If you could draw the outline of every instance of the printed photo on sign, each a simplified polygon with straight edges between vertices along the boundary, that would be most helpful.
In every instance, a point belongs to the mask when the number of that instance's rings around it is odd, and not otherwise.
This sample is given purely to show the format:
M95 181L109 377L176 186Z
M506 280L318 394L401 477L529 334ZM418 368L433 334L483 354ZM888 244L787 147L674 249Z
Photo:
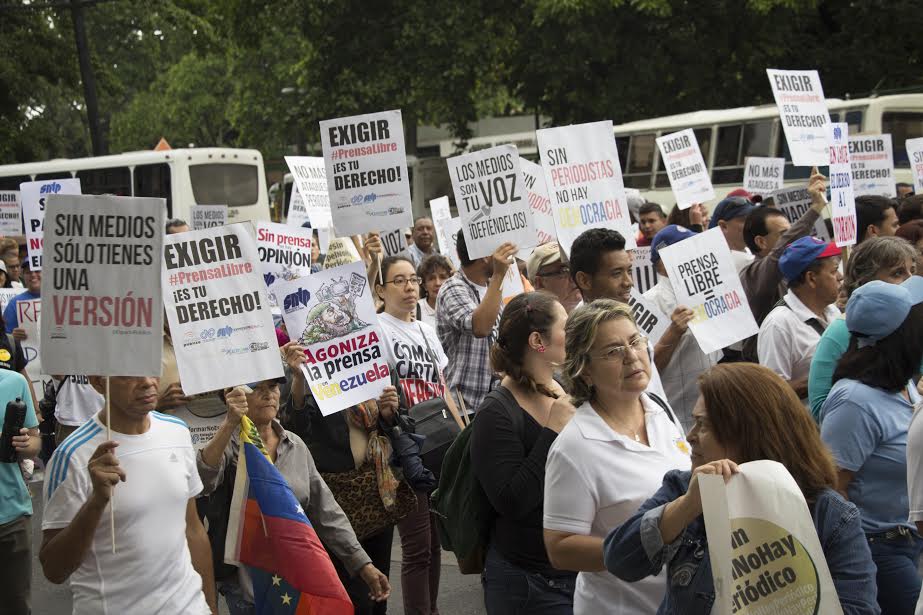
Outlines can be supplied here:
M0 190L0 236L15 236L23 234L21 205L20 200L20 191L10 191Z
M632 249L637 245L631 230L631 222L611 120L593 123L538 130L536 135L548 192L552 205L557 238L565 254L569 255L572 242L586 230L593 228L608 228L620 232L626 240L626 249Z
M77 195L81 193L80 179L57 179L34 182L28 182L20 184L20 195L25 225L25 232L27 243L29 268L33 271L42 270L43 240L45 211L47 198L51 195L64 194Z
M669 316L663 314L655 304L645 299L639 291L637 287L632 289L629 304L637 325L649 339L650 343L654 346L659 341L671 322Z
M828 164L827 139L827 127L831 123L819 75L816 70L798 71L767 69L767 73L778 110L793 164L797 166L823 166Z
M228 220L228 209L227 205L195 205L190 207L192 228L194 230L217 227L226 225Z
M703 159L698 142L692 129L687 129L657 138L657 144L662 158L663 166L667 173L674 196L680 209L687 209L693 205L713 199L715 195L708 170Z
M164 301L183 391L191 395L279 377L284 374L255 238L248 222L166 236L164 240L162 280Z
M675 293L677 304L689 307L695 313L689 325L702 351L707 354L714 352L756 334L758 329L733 262L727 242L721 229L716 227L665 248L658 250Z
M331 226L332 220L325 162L322 157L286 156L285 160L292 173L294 186L293 186L288 224L292 226L304 226L304 221L309 219L311 227L318 228L327 228Z
M632 275L634 283L634 287L640 295L657 285L657 274L656 269L651 260L651 248L639 246L631 250L632 260Z
M912 172L914 184L914 192L917 194L923 194L923 137L919 138L907 139L905 145Z
M311 271L311 260L312 230L307 228L298 228L270 222L258 222L256 228L257 247L263 276L267 288L273 295L273 284L280 280L291 280L310 275Z
M536 246L555 241L555 233L554 218L543 171L541 166L526 159L520 157L520 164L536 233Z
M892 142L890 133L881 135L858 135L849 137L849 150L854 196L870 195L885 196L891 198L896 198L896 183L894 173Z
M45 218L46 264L42 278L42 300L46 305L42 331L42 345L46 354L45 369L53 374L90 374L104 376L161 376L163 305L161 282L161 260L166 201L159 198L103 196L57 195L48 198Z
M743 189L755 195L767 195L784 187L784 171L785 159L773 157L747 157L745 160Z
M379 230L412 227L413 223L401 114L398 110L320 121L320 130L333 224L340 236L351 236ZM303 199L309 196L302 192Z
M852 173L849 152L848 124L844 123L834 123L829 125L829 185L831 197L831 219L833 227L835 244L839 247L854 245L857 239L857 221L854 194L852 184Z
M536 240L535 230L519 163L519 155L514 145L503 145L447 159L447 163L469 255L472 260L489 256L501 245L508 242L522 248L532 247Z
M404 229L397 229L380 233L380 237L385 257L394 256L402 253L407 247Z
M769 197L773 199L773 206L784 214L790 224L795 224L811 207L812 199L806 187L798 187L794 188L785 188L772 193ZM833 241L822 217L819 217L812 230L813 235L825 241Z
M326 416L379 396L385 387L390 385L390 372L380 329L363 263L358 262L317 273L307 278L281 283L277 289L278 296L282 298L283 318L290 337L305 347L307 361L302 368L320 410Z

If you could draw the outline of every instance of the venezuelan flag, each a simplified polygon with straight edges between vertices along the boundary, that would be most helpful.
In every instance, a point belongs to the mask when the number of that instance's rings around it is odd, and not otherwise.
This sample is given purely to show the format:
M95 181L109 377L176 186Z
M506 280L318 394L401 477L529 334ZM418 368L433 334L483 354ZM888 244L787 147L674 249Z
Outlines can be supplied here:
M271 461L252 422L245 416L241 424L239 456L225 554L227 563L246 566L253 582L255 606L257 615L352 615L353 607L328 555L291 489Z

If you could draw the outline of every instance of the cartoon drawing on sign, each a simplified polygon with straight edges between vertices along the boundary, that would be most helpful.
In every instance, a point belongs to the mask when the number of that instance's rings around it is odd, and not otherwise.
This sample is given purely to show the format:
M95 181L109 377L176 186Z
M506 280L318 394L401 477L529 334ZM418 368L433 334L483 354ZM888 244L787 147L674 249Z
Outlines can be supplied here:
M354 273L348 283L342 278L335 280L329 285L322 285L317 295L323 300L309 312L305 329L299 342L304 345L309 345L341 337L371 325L357 318L355 300L361 295L366 283L365 279Z

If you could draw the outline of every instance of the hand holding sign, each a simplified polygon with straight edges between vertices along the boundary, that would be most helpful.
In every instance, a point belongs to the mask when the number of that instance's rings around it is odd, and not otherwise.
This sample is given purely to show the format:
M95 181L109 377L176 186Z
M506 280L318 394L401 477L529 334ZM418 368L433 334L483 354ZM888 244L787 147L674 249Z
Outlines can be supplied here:
M671 315L671 327L675 328L678 332L682 333L686 331L695 314L690 308L681 305L676 307Z
M504 277L509 267L515 263L515 255L518 250L517 246L511 243L507 242L498 247L491 257L493 261L493 276Z

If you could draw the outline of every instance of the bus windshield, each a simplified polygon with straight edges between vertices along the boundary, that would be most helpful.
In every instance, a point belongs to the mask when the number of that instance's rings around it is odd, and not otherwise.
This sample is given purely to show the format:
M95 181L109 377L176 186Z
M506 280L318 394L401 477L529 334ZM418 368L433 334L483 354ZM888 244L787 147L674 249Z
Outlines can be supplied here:
M258 165L231 163L206 163L190 165L189 170L191 183L194 199L197 204L225 204L231 207L251 206L258 203L259 187Z

